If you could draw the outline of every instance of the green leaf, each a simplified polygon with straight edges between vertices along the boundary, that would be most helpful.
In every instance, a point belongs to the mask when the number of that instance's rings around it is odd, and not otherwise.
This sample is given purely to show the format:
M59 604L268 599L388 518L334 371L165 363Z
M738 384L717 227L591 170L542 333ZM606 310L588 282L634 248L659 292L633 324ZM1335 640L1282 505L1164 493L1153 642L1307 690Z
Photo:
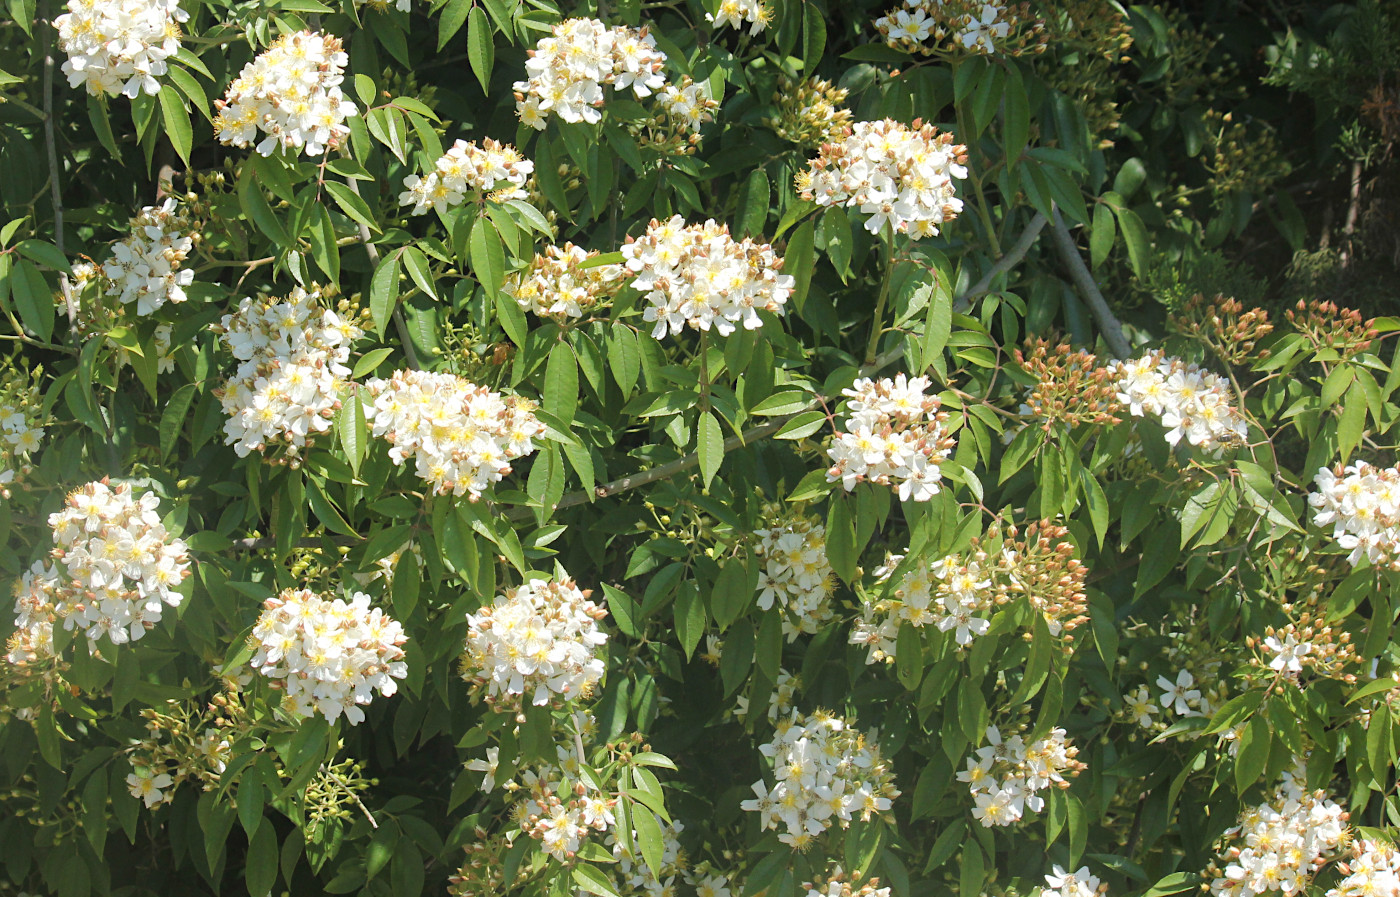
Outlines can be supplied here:
M582 890L600 897L619 897L606 875L592 865L580 864L574 867L572 874L573 881ZM634 827L640 827L639 821L634 818ZM645 815L645 812L636 815Z
M813 220L809 219L802 222L788 242L784 256L783 272L794 278L794 286L790 297L797 312L801 314L808 293L816 259L814 239L815 227Z
M472 8L468 20L468 56L470 64L484 91L489 94L491 73L494 63L493 29L487 14L480 6Z
M472 270L490 298L497 296L505 276L505 265L504 250L499 233L489 218L483 215L474 223L470 237L469 252Z
M1090 245L1091 267L1097 269L1106 261L1112 249L1116 235L1115 217L1111 208L1103 203L1095 204L1090 235Z
M542 396L542 408L548 413L555 416L566 425L573 422L579 400L579 378L577 362L572 349L566 342L555 343L549 354L545 375L545 386Z
M844 495L836 495L830 502L827 521L827 551L833 571L845 582L850 583L855 579L857 560L855 530L849 502Z
M789 420L775 433L773 438L793 440L805 438L815 433L823 428L827 421L826 414L819 410L812 410L796 414Z
M27 239L19 242L13 247L18 253L38 263L58 271L71 273L71 268L67 259L56 247L49 243L34 239ZM22 223L26 219L17 219L12 225ZM1 245L6 241L0 241Z
M1139 277L1144 276L1151 256L1151 242L1146 228L1139 216L1129 209L1117 209L1118 222L1128 251L1130 265L1135 275Z
M700 416L697 428L697 449L704 488L707 492L724 459L724 440L720 425L712 412L706 410Z
M803 3L802 57L803 61L803 72L812 73L821 60L826 45L827 33L824 12L814 3Z
M35 265L26 259L19 259L14 265L10 280L11 292L22 323L42 340L48 342L52 337L55 313L54 292L42 274Z
M714 582L709 603L712 614L721 631L727 630L731 624L749 610L755 598L749 567L745 557L733 557L725 560L719 575Z
M397 306L399 295L398 285L399 275L399 253L394 253L381 258L372 276L370 290L370 309L377 335L382 338Z
M1165 876L1160 879L1143 893L1142 897L1163 897L1196 889L1202 881L1201 876L1195 873L1185 872L1176 872Z
M238 182L237 189L240 206L244 216L278 247L287 247L291 244L286 230L272 210L258 182L254 176L255 166L245 164Z
M1021 158L1029 137L1030 119L1029 99L1019 69L1014 66L1008 66L1003 100L1004 146L1008 168L1014 168Z
M462 27L474 5L472 0L449 0L439 13L437 50L441 51Z
M434 299L438 299L428 260L422 251L415 246L410 245L405 248L402 256L403 264L413 281L425 294Z
M158 429L161 456L163 460L169 457L181 432L197 389L196 385L191 383L181 386L169 399L162 414Z
M737 220L737 229L739 234L754 237L761 235L768 215L771 199L771 189L767 175L761 167L753 171L746 180L740 196Z
M1235 771L1236 794L1241 794L1260 777L1267 763L1271 748L1271 733L1266 715L1257 714L1251 720L1241 737L1237 753Z
M324 185L340 209L350 218L356 222L365 226L373 233L380 233L380 229L374 218L374 214L365 200L360 196L356 190L346 184L331 180L325 180Z
M705 609L695 582L687 581L679 584L674 600L673 615L677 637L687 659L691 658L704 632L706 624Z
M190 117L183 98L175 86L167 83L161 86L159 98L165 125L165 131L173 147L185 163L189 164L193 138Z

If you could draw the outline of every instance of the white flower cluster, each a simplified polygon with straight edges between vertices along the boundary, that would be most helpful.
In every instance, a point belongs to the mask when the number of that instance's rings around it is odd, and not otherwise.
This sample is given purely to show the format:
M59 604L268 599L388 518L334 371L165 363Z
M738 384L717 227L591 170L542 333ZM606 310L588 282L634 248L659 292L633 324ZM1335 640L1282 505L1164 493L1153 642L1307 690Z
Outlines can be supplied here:
M829 600L833 591L832 570L826 552L825 529L812 518L797 513L775 518L768 528L754 531L759 540L754 552L765 561L759 576L758 607L766 611L776 602L785 611L782 624L785 634L790 642L800 633L814 633L833 616Z
M44 436L42 402L37 379L18 371L13 371L0 378L0 498L9 498L9 486L28 469L27 461L32 453L38 450Z
M1334 469L1320 468L1314 480L1317 491L1309 493L1308 502L1314 509L1313 524L1320 526L1333 526L1333 537L1341 547L1349 551L1348 561L1355 566L1364 556L1374 564L1400 571L1400 467L1378 468L1364 461L1357 461L1350 465Z
M441 214L464 201L469 194L474 198L503 202L513 199L528 199L526 184L534 169L533 162L526 159L512 146L487 138L482 145L459 139L435 162L434 170L425 177L415 174L404 177L403 184L407 189L398 196L400 205L412 205L411 215L422 215L431 207Z
M588 599L572 580L533 578L497 597L494 604L467 616L468 630L462 677L479 686L485 686L487 701L514 704L530 691L532 704L545 705L555 700L568 701L588 694L604 673L604 661L594 652L608 640L597 624L608 612Z
M228 419L225 424L226 443L232 445L240 458L254 451L265 452L279 441L286 444L288 457L294 462L303 448L317 435L331 430L333 414L340 408L340 395L352 371L347 367L351 343L364 334L356 323L320 306L320 293L296 287L285 299L245 298L234 314L222 316L220 334L240 364L219 395Z
M188 231L191 222L178 212L179 204L175 198L168 198L159 206L147 206L132 220L130 236L113 246L113 255L103 266L103 274L109 282L106 291L107 296L117 296L123 304L135 303L138 316L151 314L168 302L178 303L186 300L184 288L193 282L194 271L180 268L193 247L193 237Z
M1368 839L1360 839L1355 843L1353 856L1341 864L1348 874L1326 892L1326 897L1390 897L1400 893L1400 850L1389 844Z
M550 245L543 254L537 254L527 269L509 277L504 286L505 292L515 298L521 309L562 321L580 318L612 296L625 272L621 265L589 263L601 254L596 251L588 252L570 242L561 246Z
M610 27L597 19L571 18L554 25L551 36L540 40L526 63L527 80L514 83L518 113L523 123L537 129L544 128L551 113L570 123L600 121L604 96L603 85L611 85L618 91L631 87L637 97L647 97L667 85L663 70L666 58L646 29L637 30L624 26Z
M773 740L759 748L772 762L776 781L771 790L761 778L751 786L757 797L741 802L742 810L759 813L761 829L779 829L778 840L803 850L835 822L846 828L856 816L868 821L874 814L887 811L898 794L888 763L881 758L878 747L841 719L821 710L804 718L796 713L778 724Z
M1095 897L1106 889L1098 877L1090 873L1088 866L1083 866L1074 872L1067 872L1058 865L1053 865L1051 874L1045 876L1046 884L1040 891L1040 897Z
M942 41L949 38L964 51L982 54L997 53L999 42L1007 39L1017 22L1010 10L998 4L975 2L948 3L944 0L904 0L899 9L875 21L875 26L889 46L914 52L933 53ZM931 36L935 38L933 46L927 43ZM949 11L948 6L957 7L956 11Z
M1227 380L1193 364L1155 350L1134 361L1117 362L1110 366L1118 378L1119 400L1136 416L1153 415L1168 429L1165 440L1174 447L1185 437L1190 445L1217 452L1227 445L1243 441L1248 435L1247 423L1232 404L1233 393Z
M69 494L65 508L50 515L48 522L53 532L55 565L41 574L36 566L33 586L49 589L54 613L68 630L76 628L86 633L91 643L106 634L115 645L137 640L161 620L164 606L177 607L184 598L176 589L188 573L189 558L184 542L169 535L157 512L159 501L153 492L137 497L128 483L111 487L104 481L90 483Z
M964 204L955 194L954 180L966 178L966 147L953 143L953 137L917 120L910 126L888 119L878 122L856 122L843 137L823 145L807 171L798 174L797 185L804 199L826 206L838 205L857 209L867 217L863 226L877 236L888 226L915 239L939 234L939 226L957 218Z
M879 880L873 878L856 887L846 879L843 872L838 865L826 879L813 882L804 882L799 893L805 891L804 897L890 897L891 891L890 887L879 887Z
M389 380L375 379L364 385L374 402L365 412L374 436L384 438L393 445L388 454L397 466L412 456L418 476L431 485L438 494L468 495L476 501L487 488L511 472L510 462L535 452L534 441L545 429L533 413L533 404L517 396L505 396L451 374L405 370L396 372Z
M401 645L408 640L401 625L370 604L370 596L359 592L352 593L348 602L341 598L327 599L310 590L286 590L264 602L264 608L251 633L258 650L250 662L254 670L286 690L286 705L295 715L310 719L319 713L332 723L343 714L350 725L356 725L366 719L362 706L371 704L375 691L388 698L397 692L396 679L406 678L408 670Z
M1284 774L1282 782L1270 801L1249 809L1241 816L1239 824L1224 833L1231 843L1212 869L1218 874L1210 882L1210 893L1222 897L1253 897L1277 890L1287 897L1303 891L1316 871L1344 845L1349 837L1346 812L1323 792L1307 791L1305 771L1300 767Z
M721 0L717 14L706 13L706 20L717 29L727 25L741 31L746 23L750 24L750 35L755 36L762 32L772 20L774 15L773 10L761 0Z
M1056 727L1045 737L1027 745L1018 733L1003 741L997 726L989 726L986 733L989 744L977 749L975 756L967 758L967 768L957 775L958 780L967 783L975 801L973 816L985 827L1010 825L1022 818L1025 812L1040 812L1046 804L1039 792L1052 786L1069 787L1063 775L1066 771L1076 772L1084 766L1074 759L1078 750L1067 743L1065 729Z
M284 34L245 67L230 85L224 99L215 103L219 111L213 122L215 131L222 143L244 148L258 140L259 130L266 135L254 147L262 156L270 156L279 146L310 156L318 156L336 147L349 132L345 119L358 113L357 107L345 97L340 87L348 58L338 38L318 32L305 31Z
M153 96L161 92L157 78L167 73L167 59L180 50L180 26L190 15L179 7L177 0L69 0L66 13L55 19L60 47L69 58L61 67L72 88L85 83L89 94L134 97L142 93Z
M53 626L56 616L54 601L59 588L56 570L53 565L37 561L23 575L15 590L15 631L8 640L5 659L10 665L21 666L42 662L54 657Z
M838 432L828 452L833 464L826 474L828 482L840 481L846 491L853 491L858 482L869 481L897 488L901 500L928 501L940 491L941 464L950 456L955 443L942 426L946 415L937 396L924 394L930 383L927 377L908 378L900 373L896 379L857 379L850 389L843 390L848 412L845 432Z
M905 622L916 628L934 624L941 632L953 631L956 644L965 646L988 631L996 597L989 574L973 559L965 563L955 554L933 564L921 559L903 577L890 597L874 601L865 600L861 617L853 626L848 643L868 647L867 664L895 661L898 631ZM876 572L878 581L884 581L903 560L903 556L893 555Z
M740 325L749 330L759 329L763 322L756 312L760 309L780 315L795 284L793 277L780 274L783 263L769 244L760 244L748 238L735 242L726 226L709 219L703 225L687 225L679 214L664 222L653 219L641 239L630 239L621 249L629 271L636 275L630 286L644 293L650 306L644 310L643 320L655 323L651 336L661 340L671 333L679 334L685 326L706 332L712 328L726 337Z

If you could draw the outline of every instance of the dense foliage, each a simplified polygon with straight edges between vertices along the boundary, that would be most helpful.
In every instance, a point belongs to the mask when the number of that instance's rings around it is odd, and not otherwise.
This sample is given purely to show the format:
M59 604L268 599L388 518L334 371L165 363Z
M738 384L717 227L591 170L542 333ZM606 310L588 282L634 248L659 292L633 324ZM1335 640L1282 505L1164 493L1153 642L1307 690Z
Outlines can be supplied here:
M625 0L558 6L548 0L68 0L9 0L0 35L0 571L15 587L15 617L0 670L0 894L315 893L695 897L913 897L919 895L1398 894L1396 759L1400 656L1391 640L1400 606L1400 411L1393 153L1400 129L1400 4L1209 3L1201 13L1093 0L993 4L963 0Z

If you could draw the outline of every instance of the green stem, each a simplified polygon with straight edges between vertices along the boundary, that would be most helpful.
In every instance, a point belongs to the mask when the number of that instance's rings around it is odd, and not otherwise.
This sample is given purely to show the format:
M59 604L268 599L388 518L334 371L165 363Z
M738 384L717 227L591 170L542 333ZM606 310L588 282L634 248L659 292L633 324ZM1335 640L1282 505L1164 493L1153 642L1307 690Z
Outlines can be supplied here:
M884 269L876 306L872 320L871 330L864 361L865 365L872 363L876 357L879 340L882 334L882 316L888 300L894 266L893 253L893 243L895 235L892 227L887 224L882 233L882 258Z

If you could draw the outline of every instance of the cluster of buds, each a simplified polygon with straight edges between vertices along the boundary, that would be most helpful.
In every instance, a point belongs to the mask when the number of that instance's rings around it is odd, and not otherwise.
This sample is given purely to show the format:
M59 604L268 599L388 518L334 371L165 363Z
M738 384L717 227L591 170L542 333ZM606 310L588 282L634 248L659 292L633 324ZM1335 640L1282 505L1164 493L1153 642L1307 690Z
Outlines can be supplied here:
M753 533L759 539L754 554L763 559L764 565L759 575L759 608L766 611L776 602L783 611L783 631L790 642L800 633L814 634L832 615L830 599L833 590L832 569L827 556L824 527L811 517L797 513L778 514L776 509L770 509L768 526Z
M344 119L359 113L357 107L345 97L340 86L348 59L339 38L319 32L304 31L284 34L245 67L230 85L224 99L216 102L218 113L213 122L214 132L224 144L245 148L257 141L260 130L266 135L254 147L259 154L269 156L281 146L299 155L319 156L339 145L349 131Z
M1340 547L1349 551L1348 560L1354 567L1364 557L1374 564L1393 570L1400 570L1400 467L1380 468L1359 460L1350 465L1319 469L1313 481L1317 490L1308 494L1308 503L1314 508L1313 523L1318 526L1332 525L1334 538Z
M1286 315L1291 325L1311 342L1315 351L1328 353L1322 360L1346 361L1367 350L1379 334L1374 327L1374 319L1364 319L1359 311L1339 307L1333 302L1300 300L1295 309L1287 310Z
M1053 865L1051 874L1045 876L1046 884L1039 892L1039 897L1096 897L1107 892L1107 886L1096 876L1090 873L1088 866L1081 866L1076 872L1066 872L1061 866Z
M1057 423L1071 428L1086 423L1103 426L1119 423L1116 413L1120 410L1117 385L1111 372L1098 364L1094 354L1081 349L1075 351L1066 341L1053 345L1043 337L1027 341L1027 352L1017 349L1015 353L1018 364L1036 380L1019 412L1044 422L1042 427L1048 432Z
M595 650L607 642L607 636L597 625L607 614L607 610L589 600L589 593L580 590L572 580L566 577L556 580L531 578L518 588L504 591L491 605L467 616L468 632L462 664L464 679L485 691L486 702L517 709L527 692L535 706L564 702L587 696L603 675L605 666Z
M1010 825L1022 819L1026 812L1040 812L1044 807L1044 798L1038 793L1052 787L1069 788L1065 775L1076 775L1088 767L1076 759L1077 749L1068 743L1064 729L1055 727L1045 737L1027 745L1019 732L1003 740L998 728L990 725L986 731L988 744L976 750L975 755L967 759L966 769L957 775L958 780L967 783L974 800L973 816L985 827Z
M533 413L533 403L516 396L505 396L451 374L401 369L388 380L374 379L364 385L373 402L365 411L374 436L383 438L393 445L388 454L396 466L413 457L417 475L432 487L437 494L469 495L472 502L511 472L510 462L535 452L534 441L545 429Z
M1234 393L1227 380L1196 365L1154 350L1134 361L1118 361L1109 367L1117 382L1118 399L1136 417L1151 415L1158 418L1167 431L1164 438L1174 448L1184 437L1189 444L1219 454L1226 446L1243 442L1248 434L1248 424L1233 403Z
M1119 75L1115 68L1128 62L1127 53L1132 44L1132 30L1124 10L1111 0L1059 0L1042 8L1046 15L1047 47L1053 47L1055 52L1036 58L1037 75L1047 84L1074 101L1099 149L1112 148L1121 117L1116 100Z
M621 265L592 263L601 254L597 251L587 251L567 241L563 246L550 245L543 254L536 254L527 270L509 276L503 288L525 310L563 323L582 318L610 299L619 287L624 271Z
M741 802L743 810L759 813L761 830L776 829L780 841L803 851L835 823L846 829L855 817L868 822L874 815L887 811L898 794L890 765L881 757L879 748L842 719L822 710L805 717L795 713L778 723L773 739L760 747L760 752L772 761L775 783L770 789L762 778L751 786L757 797Z
M534 169L534 163L525 158L512 146L487 138L480 145L459 139L435 162L434 170L425 177L414 174L404 177L403 184L407 189L399 195L399 204L412 206L411 214L421 216L431 207L441 215L470 197L475 202L491 201L528 200L527 184Z
M1294 770L1285 773L1281 784L1269 801L1246 810L1241 816L1238 825L1226 831L1227 846L1206 871L1210 893L1216 897L1254 897L1276 891L1287 897L1303 892L1319 869L1349 842L1350 832L1346 823L1348 814L1322 791L1307 791L1305 769L1300 761Z
M794 181L803 199L826 206L837 205L856 209L867 216L863 226L871 233L879 236L887 227L916 239L939 234L939 227L955 219L962 211L963 201L956 196L954 181L967 177L967 147L954 143L953 136L917 119L911 126L887 119L876 122L859 122L843 131L843 136L822 145L817 158L810 160L808 170L799 172Z
M133 772L126 777L127 789L149 809L161 803L171 803L174 790L185 780L199 781L205 789L217 786L231 756L231 744L248 725L243 708L234 695L220 693L204 708L171 700L162 708L143 708L140 714L146 722L147 735L132 748L131 765Z
M870 878L858 886L848 879L842 869L838 865L828 875L811 882L804 882L800 889L805 892L805 897L890 897L891 891L890 887L880 887L879 878Z
M828 454L833 463L827 472L827 482L841 482L844 489L851 492L859 482L867 481L896 488L901 500L928 501L941 490L941 466L951 453L956 441L944 429L947 413L940 410L941 402L937 396L924 394L930 385L928 377L909 378L904 373L893 379L859 379L842 394L847 397L845 430L837 432Z
M0 375L0 498L11 498L10 488L30 471L29 458L43 443L45 418L39 386L42 369L36 368L31 375L12 367Z
M448 897L492 897L514 891L515 884L528 875L528 868L518 869L512 883L505 880L506 856L512 845L512 834L493 833L480 826L476 826L463 848L466 854L464 861L448 879Z
M292 466L299 465L301 452L318 435L330 430L351 372L348 365L351 344L363 335L360 310L343 301L336 312L320 306L321 293L296 287L285 299L245 297L234 314L225 315L216 329L239 363L234 375L217 394L228 417L224 427L227 442L241 458L277 446L285 447L285 461Z
M775 131L780 138L809 151L819 150L823 144L841 139L852 122L852 112L843 106L849 94L848 89L835 87L831 82L812 76L796 83L782 74L772 101L775 108L775 116L764 120L764 124Z
M48 521L53 533L55 564L42 574L36 572L30 587L48 590L54 614L68 630L78 629L86 633L91 644L106 634L114 645L137 640L161 620L164 606L177 607L184 599L176 589L189 573L189 558L184 542L168 533L157 511L159 500L152 492L137 497L129 484L121 483L112 488L106 480L86 484L69 495L64 509L51 514Z
M287 708L298 717L311 718L319 713L332 723L343 714L350 725L356 725L366 719L362 706L370 704L376 692L388 698L397 692L396 679L405 678L408 670L402 645L408 640L401 625L371 606L368 594L353 592L348 602L341 598L327 599L309 590L286 590L267 600L250 636L257 651L250 662L255 671L272 680L275 687L285 688Z
M636 97L643 98L663 89L667 82L663 71L667 56L657 48L655 40L645 28L638 30L624 26L610 27L598 20L585 18L565 19L553 27L551 36L541 39L530 53L526 64L527 80L514 83L518 114L523 124L542 130L552 114L570 123L600 121L606 84L619 91L631 87Z
M682 77L678 84L667 84L658 92L648 117L626 122L626 128L638 145L650 147L660 155L686 155L694 153L700 142L699 127L713 120L713 114L719 107L719 102L710 95L707 82L697 83L688 75Z
M736 242L726 226L709 219L702 225L687 225L679 214L664 222L653 219L642 238L630 239L621 249L628 271L635 276L629 285L643 293L649 304L642 318L655 325L651 335L658 340L687 327L702 331L714 330L726 337L739 326L752 331L763 326L758 310L781 314L795 283L792 277L780 273L783 263L770 246L747 238Z
M1216 208L1224 208L1236 194L1267 195L1276 183L1290 174L1292 166L1285 157L1279 140L1273 129L1266 124L1235 121L1232 113L1220 113L1212 108L1203 115L1209 153L1206 162L1208 182Z
M982 563L990 562L999 605L1022 595L1034 610L1042 615L1052 636L1068 635L1087 620L1088 601L1085 589L1088 569L1076 556L1077 548L1068 538L1069 529L1048 519L1028 524L1022 534L1016 525L992 524L984 538L973 540L972 557Z
M614 811L618 798L611 792L597 789L581 773L582 758L575 751L596 728L596 723L584 713L575 712L572 717L579 732L573 745L556 744L556 763L542 762L518 772L515 779L498 783L509 793L516 796L516 803L510 808L509 815L521 832L538 841L549 854L561 862L571 861L590 834L608 832L616 826ZM492 758L492 766L483 785L483 790L492 791L497 784L494 779L496 756Z
M1272 626L1265 627L1265 639L1247 638L1250 648L1262 649L1265 656L1261 663L1279 676L1301 687L1299 680L1305 667L1315 676L1334 678L1350 684L1356 682L1356 674L1347 672L1347 668L1359 664L1361 660L1348 632L1336 629L1327 624L1325 615L1310 611L1303 613L1297 623L1291 622L1279 630Z
M1200 340L1209 346L1229 364L1238 365L1268 358L1270 354L1267 349L1255 354L1256 343L1274 330L1267 311L1261 308L1246 309L1239 300L1218 295L1209 301L1198 292L1190 298L1179 312L1169 317L1168 326L1179 333Z
M720 0L718 14L706 13L706 20L717 29L727 25L741 31L747 22L750 26L750 35L755 36L764 30L774 17L772 8L760 0Z
M1370 897L1400 893L1400 852L1395 846L1380 841L1362 838L1355 841L1350 856L1336 865L1346 875L1326 892L1325 897Z
M160 206L146 206L131 222L131 232L127 238L113 245L113 255L101 268L107 281L106 294L117 298L124 304L136 302L136 315L149 315L167 303L178 303L186 300L184 289L193 282L194 271L181 268L193 247L198 226L186 209L173 197L164 200Z
M85 84L89 94L135 97L143 93L151 97L161 92L157 78L167 74L169 58L180 51L181 25L190 15L174 0L68 0L66 13L54 20L60 47L69 58L61 67L72 88Z
M1009 4L991 3L984 0L903 0L901 7L876 21L875 25L885 43L897 49L926 55L936 53L1018 56L1044 52L1047 40L1044 22L1032 15L1029 3Z

